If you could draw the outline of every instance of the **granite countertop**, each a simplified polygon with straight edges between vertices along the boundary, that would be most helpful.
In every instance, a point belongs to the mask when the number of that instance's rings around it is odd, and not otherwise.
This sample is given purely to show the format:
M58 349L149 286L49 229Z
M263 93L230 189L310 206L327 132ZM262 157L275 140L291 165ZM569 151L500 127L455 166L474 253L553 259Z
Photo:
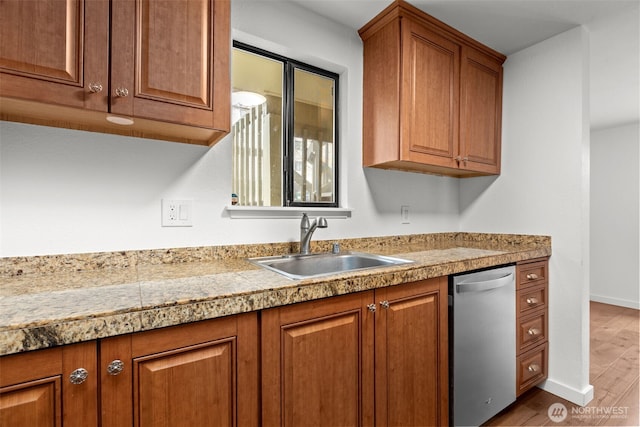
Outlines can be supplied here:
M297 243L226 246L33 257L0 258L0 355L4 355L164 327L327 297L389 286L551 255L551 237L544 236L463 233L432 234L340 240L342 249L396 256L415 262L408 264L357 271L301 280L293 280L249 263L245 258L297 252ZM312 244L312 252L328 252L333 241L317 241Z

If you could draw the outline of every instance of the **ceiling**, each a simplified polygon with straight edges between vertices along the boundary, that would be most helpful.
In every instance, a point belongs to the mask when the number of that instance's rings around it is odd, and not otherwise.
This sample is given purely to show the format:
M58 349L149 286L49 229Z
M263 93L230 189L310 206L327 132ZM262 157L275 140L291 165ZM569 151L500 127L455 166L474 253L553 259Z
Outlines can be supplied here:
M588 23L595 19L627 9L638 4L638 0L409 0L408 2L431 15L496 50L508 55L579 25ZM319 14L357 30L392 2L391 0L290 0Z
M408 2L475 39L502 53L509 55L579 25L589 26L611 17L629 15L627 26L631 25L630 36L622 40L627 46L620 46L620 40L612 41L620 53L614 59L604 46L611 45L605 40L599 40L594 44L605 49L601 56L609 55L605 63L621 70L613 78L607 77L607 70L597 70L592 75L592 126L605 127L638 119L639 80L638 58L640 49L638 25L640 0L409 0ZM289 0L318 14L357 30L390 4L392 0ZM593 52L592 48L592 68L598 65L599 52ZM593 25L596 31L600 28L604 37L616 37L597 25ZM610 108L599 107L616 105L613 114ZM592 40L599 34L593 32Z

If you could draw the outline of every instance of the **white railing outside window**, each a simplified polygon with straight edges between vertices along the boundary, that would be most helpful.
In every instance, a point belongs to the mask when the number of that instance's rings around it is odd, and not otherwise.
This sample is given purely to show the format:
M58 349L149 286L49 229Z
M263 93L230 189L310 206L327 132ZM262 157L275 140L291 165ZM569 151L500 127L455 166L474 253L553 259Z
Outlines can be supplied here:
M250 108L234 107L241 110L233 113L242 116L234 122L232 131L233 135L233 167L232 192L238 196L238 204L242 206L271 206L270 153L270 116L267 110L267 103Z
M301 137L294 137L294 198L296 202L321 202L332 201L333 193L333 185L332 181L333 173L333 144L327 141L323 141L322 132L317 132L312 136L308 130L304 129Z

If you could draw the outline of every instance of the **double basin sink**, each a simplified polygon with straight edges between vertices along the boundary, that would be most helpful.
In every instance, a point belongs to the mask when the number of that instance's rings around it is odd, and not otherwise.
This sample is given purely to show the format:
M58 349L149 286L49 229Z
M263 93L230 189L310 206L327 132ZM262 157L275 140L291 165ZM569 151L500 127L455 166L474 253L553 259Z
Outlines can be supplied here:
M248 259L251 263L278 273L292 279L303 279L379 267L407 264L414 261L374 254L354 252L344 252L342 253L324 253L304 255L294 254Z

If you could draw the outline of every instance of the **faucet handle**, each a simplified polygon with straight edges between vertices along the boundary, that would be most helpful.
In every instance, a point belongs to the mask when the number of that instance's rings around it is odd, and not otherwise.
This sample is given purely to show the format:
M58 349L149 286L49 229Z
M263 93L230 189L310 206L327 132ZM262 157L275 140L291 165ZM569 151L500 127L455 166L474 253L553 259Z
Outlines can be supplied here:
M300 225L301 228L307 229L311 226L310 225L307 213L303 213Z

